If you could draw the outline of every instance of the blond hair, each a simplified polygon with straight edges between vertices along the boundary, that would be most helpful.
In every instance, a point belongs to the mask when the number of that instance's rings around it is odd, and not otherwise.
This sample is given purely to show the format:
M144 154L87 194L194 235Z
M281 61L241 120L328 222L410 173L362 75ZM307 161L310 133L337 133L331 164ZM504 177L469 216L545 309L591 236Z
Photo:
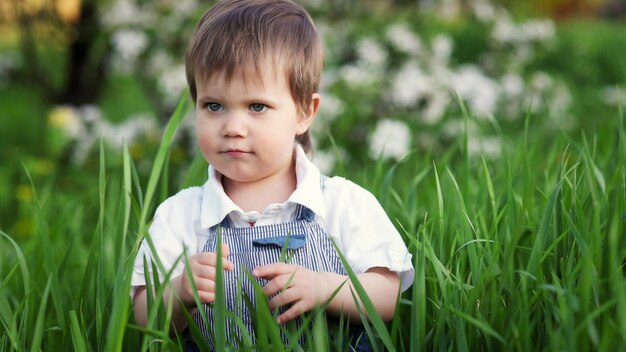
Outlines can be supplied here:
M252 72L258 75L260 71L260 63L264 60L271 60L282 69L286 76L291 95L300 113L306 114L309 110L313 94L318 91L323 62L323 50L320 38L311 18L304 8L288 0L226 0L218 3L204 14L197 25L186 55L186 76L191 95L195 102L197 98L197 80L207 80L217 73L224 74L227 81L233 78L234 74ZM308 153L312 150L309 131L295 138Z

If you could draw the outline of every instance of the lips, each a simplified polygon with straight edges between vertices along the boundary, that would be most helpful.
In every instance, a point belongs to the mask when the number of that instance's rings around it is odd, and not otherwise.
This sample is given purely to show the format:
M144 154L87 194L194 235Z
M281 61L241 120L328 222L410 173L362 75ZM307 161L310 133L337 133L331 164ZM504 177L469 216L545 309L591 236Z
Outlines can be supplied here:
M222 152L225 154L226 154L231 157L240 157L246 154L249 154L246 151L238 149L228 149Z

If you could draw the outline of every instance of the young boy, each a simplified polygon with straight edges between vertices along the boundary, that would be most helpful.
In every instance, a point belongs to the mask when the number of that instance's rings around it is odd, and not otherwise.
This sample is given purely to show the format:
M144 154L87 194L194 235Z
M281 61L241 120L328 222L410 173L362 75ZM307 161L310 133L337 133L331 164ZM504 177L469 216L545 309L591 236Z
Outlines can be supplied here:
M174 295L172 327L180 332L187 327L182 310L195 314L197 324L210 344L212 327L205 325L199 317L197 309L205 309L212 324L215 292L216 265L220 260L223 266L227 309L236 313L253 337L252 312L236 298L239 289L254 298L253 288L246 273L251 273L262 286L271 309L281 308L278 323L283 324L327 302L334 291L346 282L325 309L331 316L343 314L358 325L360 319L346 272L333 244L337 244L383 319L389 320L393 317L399 291L409 287L413 279L411 256L397 231L375 198L366 190L343 178L323 176L306 157L311 148L308 131L320 104L318 89L323 59L321 41L310 17L303 8L288 0L231 0L219 2L202 17L192 38L186 61L188 83L196 108L198 142L203 155L209 163L209 180L202 186L183 190L160 205L149 231L156 253L152 252L144 241L136 259L132 280L134 291L133 305L137 322L145 325L147 318L147 295L145 287L143 260L158 256L167 270L172 270L172 279L164 294L165 303ZM193 277L203 307L196 307L189 275ZM225 327L229 333L241 336L242 332L235 323ZM218 227L222 237L221 258L216 253ZM178 260L186 250L191 273L186 272L183 260ZM285 245L289 254L289 264L279 261Z

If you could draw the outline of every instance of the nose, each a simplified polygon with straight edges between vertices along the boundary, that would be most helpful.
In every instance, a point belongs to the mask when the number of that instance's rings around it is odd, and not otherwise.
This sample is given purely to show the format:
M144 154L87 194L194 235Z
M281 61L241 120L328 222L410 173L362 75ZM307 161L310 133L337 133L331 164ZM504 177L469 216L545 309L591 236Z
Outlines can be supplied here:
M243 113L235 112L231 112L225 116L224 115L225 119L222 132L223 136L228 137L245 137L247 134L247 129L245 121L245 117Z

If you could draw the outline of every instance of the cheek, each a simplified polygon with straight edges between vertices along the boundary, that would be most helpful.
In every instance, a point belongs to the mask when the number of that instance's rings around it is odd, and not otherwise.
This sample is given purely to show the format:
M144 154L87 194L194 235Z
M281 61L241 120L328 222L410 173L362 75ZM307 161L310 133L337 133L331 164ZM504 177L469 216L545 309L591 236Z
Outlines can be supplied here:
M197 142L201 149L210 148L213 143L212 142L216 139L212 137L213 131L207 124L197 121L196 126L196 132Z

